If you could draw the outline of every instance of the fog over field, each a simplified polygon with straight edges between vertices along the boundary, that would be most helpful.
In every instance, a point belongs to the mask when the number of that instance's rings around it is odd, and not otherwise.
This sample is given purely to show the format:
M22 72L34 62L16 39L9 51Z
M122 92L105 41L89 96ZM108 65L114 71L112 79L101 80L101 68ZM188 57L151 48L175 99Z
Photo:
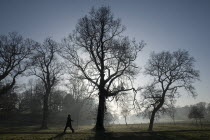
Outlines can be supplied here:
M0 139L31 139L34 133L34 139L93 139L126 139L130 137L134 139L144 139L148 140L159 139L175 140L176 138L197 140L210 138L210 83L210 67L209 63L210 41L210 1L206 0L154 0L70 0L38 0L34 1L18 0L0 0L0 135ZM64 135L70 131L73 135Z

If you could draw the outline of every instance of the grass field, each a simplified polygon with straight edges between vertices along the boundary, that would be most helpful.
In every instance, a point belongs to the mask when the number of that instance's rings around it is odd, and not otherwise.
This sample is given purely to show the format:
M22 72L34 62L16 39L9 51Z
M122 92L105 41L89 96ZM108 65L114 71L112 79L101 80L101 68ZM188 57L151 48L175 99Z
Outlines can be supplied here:
M51 126L50 129L44 130L38 130L39 126L32 126L10 127L0 127L0 140L97 140L111 140L109 139L118 140L134 140L138 139L145 140L210 140L210 124L206 124L202 126L196 126L189 123L179 123L175 125L167 123L160 123L154 125L154 132L147 132L148 124L131 124L127 126L125 125L112 125L106 126L106 130L105 133L100 132L96 133L92 130L93 126L80 126L77 130L76 128L76 133L72 134L69 129L66 134L62 134L63 127L59 126L55 127Z

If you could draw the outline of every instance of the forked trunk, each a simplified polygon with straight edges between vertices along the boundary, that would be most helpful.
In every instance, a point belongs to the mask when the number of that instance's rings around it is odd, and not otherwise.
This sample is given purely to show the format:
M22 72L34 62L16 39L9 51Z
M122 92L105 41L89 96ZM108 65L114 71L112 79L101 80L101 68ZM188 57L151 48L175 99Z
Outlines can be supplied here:
M155 115L159 109L163 106L164 102L165 95L166 91L165 93L164 91L162 99L160 102L160 104L156 105L158 106L154 108L151 115L150 122L149 126L148 131L153 131L153 127L155 116Z
M95 127L96 131L104 131L105 130L104 125L104 120L105 106L105 96L103 95L99 95L99 103L97 117L96 126Z

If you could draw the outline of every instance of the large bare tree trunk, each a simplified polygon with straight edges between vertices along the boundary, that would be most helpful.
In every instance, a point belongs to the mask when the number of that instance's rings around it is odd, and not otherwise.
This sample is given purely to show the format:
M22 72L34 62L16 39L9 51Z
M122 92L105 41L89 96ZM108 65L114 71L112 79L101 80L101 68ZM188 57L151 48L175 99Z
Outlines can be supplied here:
M155 116L155 115L159 109L163 106L164 100L164 98L160 101L160 103L161 104L157 105L158 106L154 108L151 115L150 122L149 126L148 131L153 131L153 127ZM164 96L165 98L165 91L163 94L163 98Z
M41 129L47 129L48 127L48 114L49 116L48 112L49 114L48 107L48 98L49 96L48 95L44 95L44 99L43 110L43 117Z
M104 125L104 120L105 106L105 96L103 95L99 95L99 102L98 111L96 125L95 127L96 131L104 131L105 130Z
M154 110L153 109L152 114L150 120L148 131L152 131L153 129L154 120L156 111Z

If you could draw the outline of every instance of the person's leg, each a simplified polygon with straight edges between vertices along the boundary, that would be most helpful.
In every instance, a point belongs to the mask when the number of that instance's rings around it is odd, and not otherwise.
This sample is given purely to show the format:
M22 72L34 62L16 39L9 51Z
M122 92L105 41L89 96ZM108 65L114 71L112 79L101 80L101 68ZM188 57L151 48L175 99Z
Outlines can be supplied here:
M63 133L65 133L67 128L67 125L66 125Z
M74 132L74 130L71 125L70 128L72 132L73 134Z

